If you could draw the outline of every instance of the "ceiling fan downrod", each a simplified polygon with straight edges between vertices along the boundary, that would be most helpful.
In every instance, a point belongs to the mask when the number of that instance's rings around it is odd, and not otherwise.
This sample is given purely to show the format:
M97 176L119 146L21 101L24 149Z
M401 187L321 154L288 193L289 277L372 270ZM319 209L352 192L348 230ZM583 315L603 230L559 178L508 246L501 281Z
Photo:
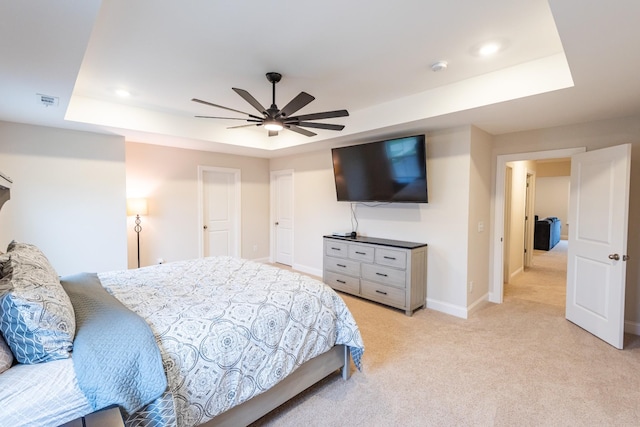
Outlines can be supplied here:
M272 104L270 108L270 109L275 111L276 112L277 112L277 108L275 96L276 90L276 83L277 83L281 80L282 76L280 73L274 72L268 72L267 74L266 72L266 77L269 82L272 83Z

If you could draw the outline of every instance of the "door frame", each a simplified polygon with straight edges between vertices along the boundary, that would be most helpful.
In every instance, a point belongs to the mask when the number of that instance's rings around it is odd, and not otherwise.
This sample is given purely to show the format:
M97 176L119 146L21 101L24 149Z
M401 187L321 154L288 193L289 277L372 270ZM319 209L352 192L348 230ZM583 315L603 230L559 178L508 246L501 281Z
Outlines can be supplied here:
M525 229L524 248L525 252L524 254L523 269L530 268L533 264L534 233L535 219L535 190L536 172L528 170L526 172L526 184L527 186L525 194Z
M522 153L501 155L497 156L495 187L495 194L493 210L494 214L494 219L491 243L491 247L492 259L490 276L491 276L488 300L494 303L502 303L504 294L504 276L503 241L505 232L504 228L505 220L505 171L507 162L569 157L575 154L581 153L586 151L586 147L573 148Z
M242 252L241 241L241 220L242 216L241 207L241 169L198 165L197 169L198 183L197 181L198 201L198 220L197 224L198 230L198 242L199 246L198 255L201 259L204 255L204 201L204 188L203 177L206 172L213 172L226 173L234 176L234 188L235 204L234 208L236 216L234 220L235 228L234 233L236 237L235 247L237 252L232 256L241 256Z
M286 169L282 170L270 171L270 249L269 262L274 263L276 259L276 253L277 249L275 224L277 215L276 208L277 192L276 179L280 176L284 176L289 175L291 178L291 194L293 198L295 186L294 177L294 169ZM293 209L292 217L294 216L292 220L292 240L291 244L292 252L292 265L293 263L294 239L295 228L293 225L295 222L295 209ZM292 201L292 207L293 205L293 200Z

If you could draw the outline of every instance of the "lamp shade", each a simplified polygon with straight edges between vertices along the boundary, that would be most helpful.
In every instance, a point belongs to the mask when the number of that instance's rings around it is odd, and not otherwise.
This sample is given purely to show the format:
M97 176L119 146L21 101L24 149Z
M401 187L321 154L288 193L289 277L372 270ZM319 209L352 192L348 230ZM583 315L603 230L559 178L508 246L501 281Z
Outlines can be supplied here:
M127 200L127 215L148 215L148 206L146 198L131 198Z

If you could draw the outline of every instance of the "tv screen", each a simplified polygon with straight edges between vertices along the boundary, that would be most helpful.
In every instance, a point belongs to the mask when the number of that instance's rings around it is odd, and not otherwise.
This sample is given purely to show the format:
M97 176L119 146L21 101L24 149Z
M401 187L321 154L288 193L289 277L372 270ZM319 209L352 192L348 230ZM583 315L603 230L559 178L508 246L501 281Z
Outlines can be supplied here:
M395 202L428 203L426 164L426 147L424 134L407 137L332 149L333 168L338 201L363 202Z

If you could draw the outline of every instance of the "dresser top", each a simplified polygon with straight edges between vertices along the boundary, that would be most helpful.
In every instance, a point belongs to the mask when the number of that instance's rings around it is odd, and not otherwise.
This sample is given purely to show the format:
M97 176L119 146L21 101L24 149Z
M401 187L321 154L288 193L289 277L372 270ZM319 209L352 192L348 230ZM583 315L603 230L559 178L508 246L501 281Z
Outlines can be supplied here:
M383 246L395 247L399 248L408 249L415 249L421 247L427 246L427 243L421 243L402 241L387 239L371 237L367 237L359 236L354 238L330 235L325 235L324 238L347 241L351 242L373 244Z

